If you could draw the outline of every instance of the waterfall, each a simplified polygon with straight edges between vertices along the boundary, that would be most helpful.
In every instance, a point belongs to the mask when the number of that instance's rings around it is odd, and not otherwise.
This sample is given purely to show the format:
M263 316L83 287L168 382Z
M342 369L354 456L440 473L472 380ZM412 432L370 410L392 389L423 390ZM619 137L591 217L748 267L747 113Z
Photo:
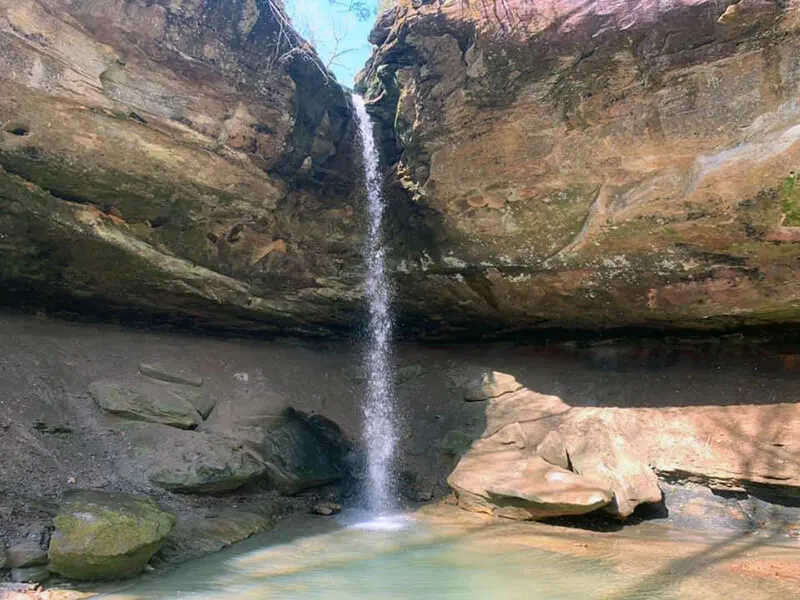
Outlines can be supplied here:
M366 333L365 364L367 371L367 388L362 403L368 474L368 500L370 510L379 514L386 514L392 509L394 490L393 461L396 442L394 398L391 346L393 325L391 311L391 284L386 272L386 251L382 241L382 227L385 208L379 166L379 156L374 139L372 123L361 97L353 95L362 146L364 177L368 203L368 220L364 246L364 257L366 272L365 283L368 313Z

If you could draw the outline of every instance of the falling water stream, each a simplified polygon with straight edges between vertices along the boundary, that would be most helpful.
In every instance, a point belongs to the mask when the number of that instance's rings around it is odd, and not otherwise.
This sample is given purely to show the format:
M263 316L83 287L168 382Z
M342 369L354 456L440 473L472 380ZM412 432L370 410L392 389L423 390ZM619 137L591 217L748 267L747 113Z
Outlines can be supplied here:
M374 139L372 122L361 97L352 95L359 127L362 150L365 188L367 193L368 219L364 248L366 275L365 283L368 314L366 333L365 365L367 372L367 389L363 403L364 425L364 438L366 446L368 477L368 502L370 511L378 515L386 515L392 510L393 486L393 459L396 442L394 397L392 380L391 343L393 325L391 311L391 284L386 271L386 250L382 242L383 220L385 209L379 166L379 155Z

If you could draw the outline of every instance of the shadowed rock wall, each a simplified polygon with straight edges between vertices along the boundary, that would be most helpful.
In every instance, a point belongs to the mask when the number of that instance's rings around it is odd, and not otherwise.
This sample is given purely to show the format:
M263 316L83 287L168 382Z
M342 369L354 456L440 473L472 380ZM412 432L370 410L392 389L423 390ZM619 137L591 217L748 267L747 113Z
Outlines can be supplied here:
M252 329L294 329L318 334L321 321L333 328L350 322L358 279L358 232L354 218L352 140L349 99L305 42L291 28L279 2L264 0L129 0L33 1L0 0L0 279L5 303L48 305L63 310L157 316L192 324Z

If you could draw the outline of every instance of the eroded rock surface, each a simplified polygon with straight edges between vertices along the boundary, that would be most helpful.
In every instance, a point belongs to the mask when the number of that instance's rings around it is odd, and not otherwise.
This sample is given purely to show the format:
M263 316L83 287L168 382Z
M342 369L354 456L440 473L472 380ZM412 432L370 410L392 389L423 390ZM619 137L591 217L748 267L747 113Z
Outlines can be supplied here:
M534 454L490 438L476 442L468 453L461 459L456 470L448 480L458 498L459 505L463 508L480 512L487 512L496 516L518 519L532 519L570 515L581 515L607 506L613 499L611 488L551 464Z
M461 459L448 480L463 508L515 519L537 519L549 517L585 514L601 508L622 519L630 516L639 504L658 503L663 499L656 475L648 465L647 454L629 442L617 422L626 416L610 409L573 408L558 398L523 389L491 400L487 406L487 428L482 438L474 442Z
M3 302L52 308L140 318L156 316L174 323L325 333L350 321L348 312L359 297L356 212L350 198L352 133L349 100L312 51L285 22L281 3L264 0L154 0L25 1L0 0L0 277Z
M703 0L594 2L589 0L403 2L380 18L371 38L377 47L359 85L368 95L371 114L380 120L384 155L395 164L395 204L406 206L395 223L400 305L411 323L440 332L543 327L643 327L712 329L799 321L800 191L796 173L800 164L800 35L799 1Z
M486 406L486 428L482 437L471 445L448 480L463 507L518 518L541 518L548 511L558 513L560 493L582 491L590 480L597 489L608 491L608 502L602 506L605 511L622 518L630 516L639 504L660 503L665 483L669 492L667 507L686 522L707 513L719 522L725 518L754 527L767 522L791 521L793 499L800 484L800 454L795 433L800 427L800 406L791 403L714 406L648 407L572 406L556 396L539 394L525 388L489 401ZM733 495L752 508L718 506L712 501L712 490L726 497ZM551 485L547 474L563 470L572 472L560 482L561 488ZM566 501L564 514L579 514L575 506ZM781 497L786 508L764 508ZM704 490L706 494L682 491L675 486ZM559 469L553 472L543 468L541 460ZM766 518L772 509L773 519Z

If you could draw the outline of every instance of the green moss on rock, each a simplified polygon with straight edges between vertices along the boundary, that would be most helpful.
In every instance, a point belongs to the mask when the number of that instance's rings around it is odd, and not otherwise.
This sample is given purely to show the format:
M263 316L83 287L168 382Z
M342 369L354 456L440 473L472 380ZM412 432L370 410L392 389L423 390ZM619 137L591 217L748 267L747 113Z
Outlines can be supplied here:
M246 455L241 455L237 465L226 464L218 466L207 466L203 465L183 470L162 470L151 475L149 479L152 483L169 491L180 493L209 494L220 493L237 489L250 480L261 475L264 469L260 463Z
M442 438L439 445L442 452L458 457L462 456L469 449L473 441L473 437L464 432L459 430L449 430Z
M784 180L781 193L781 206L785 216L783 225L793 227L800 227L800 186L797 185L797 175L792 175Z
M49 548L50 565L52 570L66 577L79 580L109 580L131 577L140 573L175 525L176 519L174 515L163 510L152 500L142 497L118 493L109 493L92 490L83 490L70 494L54 519L55 529Z

